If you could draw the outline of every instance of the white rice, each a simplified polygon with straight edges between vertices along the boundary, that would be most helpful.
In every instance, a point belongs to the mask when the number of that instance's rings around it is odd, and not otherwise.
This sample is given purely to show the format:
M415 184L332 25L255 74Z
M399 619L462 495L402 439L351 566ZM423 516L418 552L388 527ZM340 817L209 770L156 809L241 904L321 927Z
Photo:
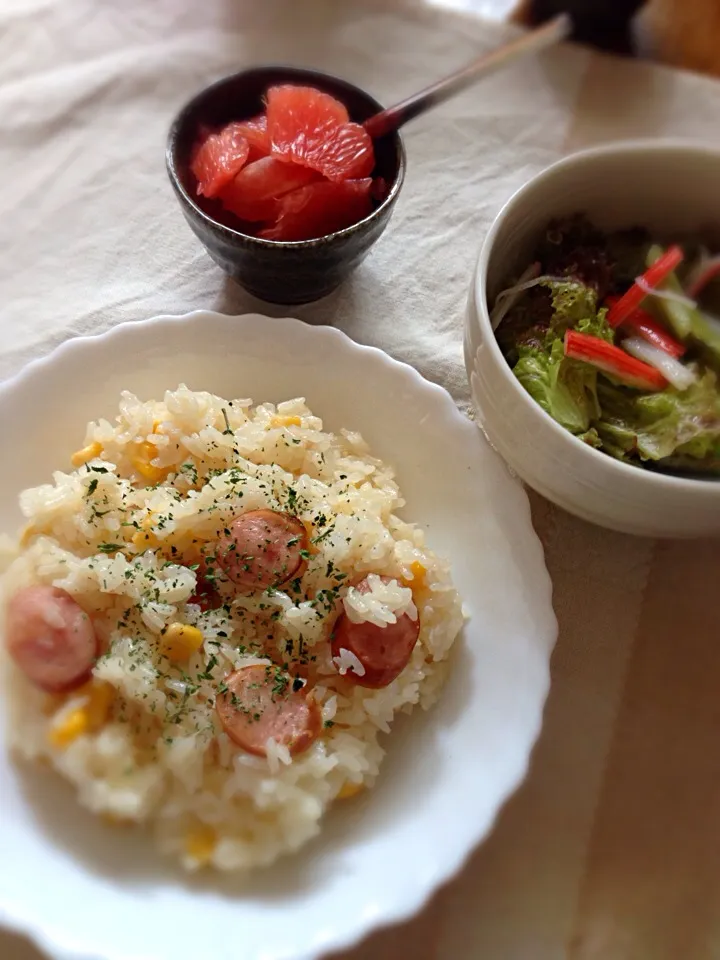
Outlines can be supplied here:
M341 647L339 650L339 655L333 658L333 662L337 668L338 672L341 676L345 676L349 672L354 673L356 676L361 677L365 676L366 670L359 658L350 650Z
M78 469L54 472L52 483L22 492L20 505L28 521L19 552L13 544L0 544L8 565L4 595L31 584L53 585L68 591L91 616L105 651L92 672L112 687L111 710L101 726L56 747L48 735L88 699L84 690L54 698L35 689L7 657L4 662L12 747L25 758L44 759L75 785L81 805L115 820L149 824L162 851L175 855L190 869L207 862L222 870L241 870L268 863L302 845L317 833L322 815L334 798L375 782L384 752L378 734L389 731L395 713L434 703L445 674L445 661L463 622L460 599L451 582L448 565L426 548L422 531L396 516L403 501L389 466L372 457L358 433L328 434L302 400L253 406L250 400L228 400L181 386L156 403L123 392L116 424L103 420L90 424L83 444L101 444L101 454ZM196 585L193 550L198 541L213 540L237 513L260 508L291 511L312 527L314 550L297 592L286 589L236 597L229 584L218 586L226 606L206 612L190 600ZM269 739L263 759L242 752L222 731L213 705L217 686L234 668L296 655L301 646L314 656L318 679L313 692L322 710L323 733L307 751L291 758L288 748ZM334 620L343 609L351 620L390 624L405 613L421 621L420 638L403 673L387 687L375 691L353 684L345 672L363 673L362 663L348 650L333 661L328 640ZM199 627L204 646L185 663L172 666L158 651L162 628L176 620ZM137 473L137 461L143 449L165 478L152 487ZM370 589L365 595L345 584L369 576Z

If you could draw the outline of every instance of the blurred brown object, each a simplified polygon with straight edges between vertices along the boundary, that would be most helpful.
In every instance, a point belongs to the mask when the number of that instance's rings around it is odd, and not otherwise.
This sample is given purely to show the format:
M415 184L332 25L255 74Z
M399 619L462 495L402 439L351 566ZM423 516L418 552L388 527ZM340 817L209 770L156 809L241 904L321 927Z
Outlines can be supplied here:
M636 53L675 66L720 76L720 0L610 0L521 0L512 19L522 24L535 25L564 10L572 14L576 27L574 39L607 50L620 53Z
M646 0L522 0L513 17L516 21L529 25L537 25L562 12L569 13L573 21L573 40L618 53L632 53L634 48L631 30L631 22Z
M665 63L720 77L720 0L650 0L638 20L637 32L641 53Z

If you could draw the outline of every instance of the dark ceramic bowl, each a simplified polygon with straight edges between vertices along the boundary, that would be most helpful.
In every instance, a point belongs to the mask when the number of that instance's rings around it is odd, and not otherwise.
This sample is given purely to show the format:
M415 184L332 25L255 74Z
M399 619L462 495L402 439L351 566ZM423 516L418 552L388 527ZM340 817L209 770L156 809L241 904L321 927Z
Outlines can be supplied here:
M330 293L362 262L387 225L404 179L405 151L400 135L392 134L375 141L376 166L372 176L383 177L390 186L387 196L367 217L351 226L320 238L306 241L286 242L258 239L226 224L218 201L197 196L195 180L189 168L190 152L202 125L213 128L258 114L263 108L263 96L271 85L287 83L312 86L332 94L346 105L352 120L361 122L383 108L376 100L360 89L340 79L311 70L279 66L252 68L221 80L197 94L180 112L170 128L166 153L167 170L186 219L214 261L228 274L254 295L269 302L288 304L309 302Z

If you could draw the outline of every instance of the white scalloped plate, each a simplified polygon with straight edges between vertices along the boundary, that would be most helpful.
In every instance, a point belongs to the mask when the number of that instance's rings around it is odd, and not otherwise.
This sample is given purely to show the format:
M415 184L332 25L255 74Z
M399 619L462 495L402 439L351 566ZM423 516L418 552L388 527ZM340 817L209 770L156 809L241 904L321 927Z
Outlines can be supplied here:
M0 482L0 531L14 531L20 519L15 500L20 488L45 480L80 442L87 419L113 414L122 388L151 398L184 380L191 388L271 402L302 395L331 430L344 426L361 431L377 454L395 464L407 502L404 515L426 527L430 545L451 558L455 580L471 615L439 705L398 722L388 742L388 755L375 790L330 812L322 835L299 853L244 880L211 874L189 877L155 854L144 833L105 826L77 807L69 789L49 772L21 769L0 753L0 923L27 934L57 960L199 960L307 960L351 945L378 926L400 921L417 911L440 884L452 877L489 830L503 801L523 779L549 685L548 662L556 634L549 581L523 490L445 391L376 349L357 345L335 329L252 315L237 318L199 312L120 326L101 336L71 340L0 388L0 446L4 461Z

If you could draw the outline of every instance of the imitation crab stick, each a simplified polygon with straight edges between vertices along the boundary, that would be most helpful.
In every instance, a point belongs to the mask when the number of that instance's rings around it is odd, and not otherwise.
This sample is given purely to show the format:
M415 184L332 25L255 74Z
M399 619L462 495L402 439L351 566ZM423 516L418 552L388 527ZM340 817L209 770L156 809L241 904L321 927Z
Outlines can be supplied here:
M565 333L564 352L567 357L589 363L626 385L645 390L663 390L667 385L667 379L650 365L631 356L621 349L600 338L570 330Z
M686 350L685 345L674 337L650 314L641 308L637 308L624 320L622 325L643 338L650 343L672 356L677 358L683 355ZM617 302L620 297L608 297L606 303L611 309Z
M646 287L655 288L673 272L682 261L684 256L680 246L674 245L659 257L645 272L639 279L643 282L642 286L637 282L615 303L608 313L608 323L613 327L617 327L627 319L641 304L647 296Z

